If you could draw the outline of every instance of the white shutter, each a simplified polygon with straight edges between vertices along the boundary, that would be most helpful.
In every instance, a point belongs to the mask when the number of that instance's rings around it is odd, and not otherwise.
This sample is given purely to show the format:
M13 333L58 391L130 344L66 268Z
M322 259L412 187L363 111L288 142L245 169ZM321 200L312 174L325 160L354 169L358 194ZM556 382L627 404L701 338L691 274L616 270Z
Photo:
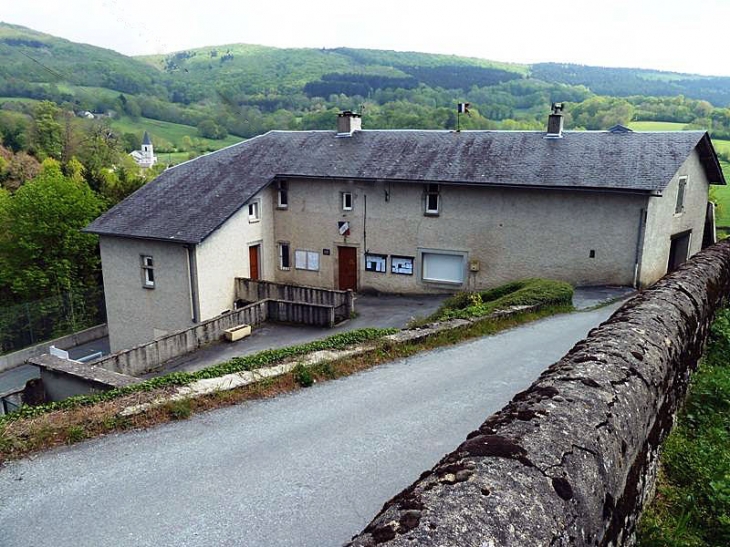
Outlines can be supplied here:
M464 279L464 256L460 254L456 255L451 254L431 253L422 253L423 261L423 279L429 281L438 281L452 283L463 283Z

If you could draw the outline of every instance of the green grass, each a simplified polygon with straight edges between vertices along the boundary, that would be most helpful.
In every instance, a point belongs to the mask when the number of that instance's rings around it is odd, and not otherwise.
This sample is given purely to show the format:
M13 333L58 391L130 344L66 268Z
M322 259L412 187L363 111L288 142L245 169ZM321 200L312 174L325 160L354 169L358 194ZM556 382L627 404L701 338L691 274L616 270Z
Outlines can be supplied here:
M687 124L674 122L650 121L637 121L629 123L629 128L636 131L683 131Z
M240 137L232 136L219 140L206 139L198 137L197 128L190 126L141 117L137 121L127 117L123 117L112 120L112 128L121 133L133 133L140 134L147 130L152 138L154 142L156 138L163 139L171 143L176 147L180 147L185 136L192 138L199 139L207 150L216 150L236 143L242 140Z
M639 547L724 547L730 544L730 308L721 311L712 327L710 341L706 357L693 377L685 406L679 414L676 426L663 445L661 452L661 465L656 497L644 513L639 526Z
M568 305L572 304L573 289L570 284L559 281L535 278L511 282L489 290L480 292L461 292L445 300L441 307L426 321L445 320L459 318L463 319L486 316L497 310L506 309L514 306L555 305Z

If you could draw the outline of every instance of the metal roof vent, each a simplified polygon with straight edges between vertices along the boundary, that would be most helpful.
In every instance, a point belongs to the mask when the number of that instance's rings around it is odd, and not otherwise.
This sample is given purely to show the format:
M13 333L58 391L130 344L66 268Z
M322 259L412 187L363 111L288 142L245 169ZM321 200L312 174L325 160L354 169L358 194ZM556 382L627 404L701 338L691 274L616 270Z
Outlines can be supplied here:
M337 123L337 137L350 137L354 131L357 131L361 130L361 115L349 110L347 110L338 114Z
M551 108L551 113L548 119L547 133L545 138L562 138L563 126L564 122L563 115L564 103L560 102L552 103Z
M608 129L609 133L620 134L630 133L634 131L633 130L627 127L620 124L617 124Z

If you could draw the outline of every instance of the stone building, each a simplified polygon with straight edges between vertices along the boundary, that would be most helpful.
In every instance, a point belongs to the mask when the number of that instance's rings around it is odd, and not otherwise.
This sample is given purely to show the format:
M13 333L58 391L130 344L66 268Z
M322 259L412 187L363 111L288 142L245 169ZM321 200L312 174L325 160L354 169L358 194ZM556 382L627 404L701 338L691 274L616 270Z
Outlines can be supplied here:
M145 131L142 142L141 150L136 150L130 153L130 155L141 168L149 168L157 163L157 158L154 154L154 148L150 137L147 131Z
M274 131L172 168L93 222L86 230L99 234L112 350L123 349L214 316L234 306L234 278L247 277L319 287L404 293L424 293L486 288L519 278L548 277L583 285L649 285L701 249L709 210L709 184L726 184L707 132L635 132L620 126L604 131L570 132L562 130L562 114L552 113L547 132L360 130L360 116L346 111L338 117L338 131Z

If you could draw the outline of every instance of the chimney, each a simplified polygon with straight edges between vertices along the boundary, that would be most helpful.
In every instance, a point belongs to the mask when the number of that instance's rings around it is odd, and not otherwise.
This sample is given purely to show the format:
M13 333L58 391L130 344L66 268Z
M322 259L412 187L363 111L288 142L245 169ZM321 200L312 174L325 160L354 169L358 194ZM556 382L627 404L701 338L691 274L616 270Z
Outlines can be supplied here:
M337 136L341 137L344 136L348 137L352 135L353 132L361 130L361 115L348 110L338 113L337 126Z
M546 138L562 138L563 126L564 121L562 112L564 108L564 103L552 103L551 110L552 111L550 115L549 114Z

